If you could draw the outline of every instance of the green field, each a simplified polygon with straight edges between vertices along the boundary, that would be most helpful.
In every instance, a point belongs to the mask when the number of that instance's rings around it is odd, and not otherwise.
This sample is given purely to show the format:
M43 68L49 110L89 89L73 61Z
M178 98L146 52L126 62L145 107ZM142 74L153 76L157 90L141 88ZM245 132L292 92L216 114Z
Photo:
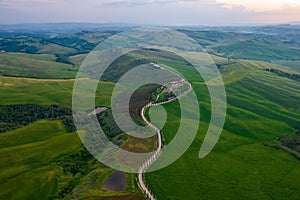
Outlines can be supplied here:
M77 196L81 199L86 199L87 196L90 199L97 199L100 197L135 195L135 199L141 199L139 191L132 175L127 175L127 186L125 192L114 192L102 189L103 183L114 170L110 169L99 164L94 159L90 160L87 168L90 172L85 175L82 172L75 175L69 172L64 172L58 163L62 161L66 162L66 155L75 153L80 149L81 143L77 133L67 133L61 121L43 121L34 122L28 126L9 132L0 135L0 152L1 160L0 167L1 171L0 176L0 199L61 199L62 191L66 189L72 183L76 184L74 189L64 198L69 199ZM79 169L84 170L83 166ZM75 159L72 163L76 163Z
M292 69L298 72L299 74L300 72L300 67L299 69L300 61L300 60L287 60L289 61L285 60L276 60L272 62L278 64L279 64L283 67L288 69Z
M0 75L0 91L1 93L0 104L4 105L15 104L44 104L42 105L58 104L64 107L71 108L72 104L72 95L74 80L53 80L35 79L23 78L1 77ZM96 105L101 106L110 106L110 95L114 84L107 82L102 82L98 89L96 97ZM87 81L86 79L82 79L83 82Z
M204 199L242 198L259 199L286 199L296 199L300 192L297 188L297 177L300 177L299 161L285 151L264 146L264 143L275 141L275 137L292 134L300 122L300 113L299 109L300 89L298 82L261 70L274 65L270 64L250 61L235 60L223 66L225 59L214 57L222 65L221 70L226 87L228 102L228 110L225 127L221 139L212 153L206 159L198 160L198 153L209 121L210 111L210 102L206 87L201 80L197 82L195 76L188 73L194 68L184 68L184 63L176 63L175 68L185 74L192 83L194 88L197 92L200 103L202 123L197 136L190 149L177 161L172 165L162 170L146 175L146 179L151 189L159 199L196 199L200 196ZM71 94L74 80L44 80L20 78L1 77L1 104L24 104L28 103L45 104L59 104L65 107L71 107ZM67 197L78 195L82 198L92 199L97 196L125 196L137 192L136 183L131 184L132 190L117 194L109 191L96 189L113 170L101 167L90 172L81 179L75 179L78 184L75 188ZM55 138L74 137L73 139L78 141L74 134L64 134L56 131L50 132L54 125L38 127L39 123L46 123L41 121L28 126L2 135L3 140L11 141L0 145L5 149L10 145L17 145L16 149L23 145L21 141L33 140L37 142L40 138L52 144ZM162 130L166 144L172 139L177 130L179 113L177 102L170 104L164 105L168 112L168 122ZM109 106L110 94L114 84L102 82L98 92L98 106ZM44 168L40 167L33 172L34 174L51 172L53 178L58 172L60 167L50 167L49 163L53 162L53 156L51 160L44 161ZM4 173L1 180L7 180L9 174L17 173L23 166L7 174L8 166L3 165ZM50 195L54 194L57 184L52 177L49 183L53 189L48 191ZM38 131L42 129L55 135L40 136ZM11 185L5 182L2 186L8 195L12 191L5 188ZM69 180L68 176L62 174L58 180ZM172 61L162 60L162 64L172 65ZM98 181L88 184L89 176ZM30 136L20 136L20 133L30 133ZM21 191L19 195L32 195ZM34 184L44 180L34 180ZM129 179L134 180L132 174ZM125 147L130 144L125 142ZM13 138L21 138L14 141ZM23 152L27 155L31 153ZM64 181L59 185L64 185ZM60 149L59 154L63 153Z
M188 151L172 165L159 171L146 174L146 181L158 199L298 199L300 192L298 187L300 174L300 162L290 154L281 150L263 146L267 142L274 142L278 136L294 134L295 128L299 128L300 118L299 102L300 98L300 87L298 82L277 76L271 73L262 71L254 67L243 67L243 63L226 66L222 71L227 90L228 103L226 123L221 137L212 153L201 161L198 157L198 153L208 126L209 118L209 100L205 87L201 84L193 83L193 87L199 93L200 107L203 121L196 139ZM177 131L176 126L179 122L178 115L175 110L179 107L175 105L167 105L169 120L162 132L167 144Z
M191 146L180 159L166 168L145 175L146 182L158 200L199 199L300 199L300 161L284 148L276 148L280 137L288 143L293 143L297 152L298 139L293 134L300 129L300 83L289 76L284 77L271 72L271 68L290 75L299 75L299 47L292 42L285 44L285 37L291 38L296 36L272 36L216 31L183 31L207 48L223 77L226 89L228 102L226 122L220 139L213 151L206 158L199 160L198 154L210 121L211 103L207 88L204 82L190 64L172 53L157 51L134 51L118 59L105 73L96 93L96 106L110 108L112 92L115 84L123 73L138 65L153 62L166 66L171 66L183 75L185 79L191 82L200 103L201 123L196 137ZM62 121L58 120L40 120L12 131L0 134L0 199L36 199L133 200L146 199L138 188L135 174L126 174L126 190L122 192L114 192L103 188L103 182L115 171L98 162L83 148L77 133L68 133ZM0 105L25 104L51 105L56 104L66 108L72 108L72 93L76 72L89 51L97 44L116 32L82 32L80 33L48 38L22 37L13 36L0 39L0 46L14 52L0 53ZM116 128L109 109L98 116L105 126L105 130L113 142L121 142L124 149L136 152L149 152L157 142L154 137L143 142L139 139L127 137ZM180 104L176 101L163 106L168 114L167 122L162 130L164 145L169 144L174 137L180 124ZM149 85L138 89L131 101L131 113L134 121L141 125L140 110L157 86ZM22 44L31 45L38 47L36 54L24 53L32 49ZM85 78L86 74L81 74L83 84L95 83L95 80ZM12 49L10 45L15 40L19 42ZM3 45L2 40L9 41L8 45ZM84 94L92 94L88 88ZM84 99L81 106L85 109Z
M0 75L20 77L36 78L59 79L75 78L78 68L76 68L71 65L55 62L56 57L48 54L39 54L31 55L33 54L15 53L0 53Z
M300 53L299 48L294 48L282 46L276 46L268 44L256 43L251 40L249 41L241 41L218 47L218 51L227 57L234 58L243 59L264 60L268 61L273 60L292 60L296 59L296 60L300 59Z
M71 153L80 147L80 141L76 133L67 133L63 125L60 121L39 121L28 126L6 133L0 135L0 141L1 169L0 178L1 182L0 187L1 194L0 195L2 199L29 199L33 197L36 199L43 199L47 196L50 197L56 193L57 181L56 176L60 171L59 167L54 165L53 163L55 159L65 154Z

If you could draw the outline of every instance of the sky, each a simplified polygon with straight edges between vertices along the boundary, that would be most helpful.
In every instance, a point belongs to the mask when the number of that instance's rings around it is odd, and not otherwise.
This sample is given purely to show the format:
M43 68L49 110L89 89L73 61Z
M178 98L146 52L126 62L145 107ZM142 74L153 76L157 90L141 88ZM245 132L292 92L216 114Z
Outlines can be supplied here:
M159 25L225 25L248 24L277 24L293 22L300 22L300 0L83 0L0 0L0 24L33 23L58 22L82 22L105 23L119 23Z

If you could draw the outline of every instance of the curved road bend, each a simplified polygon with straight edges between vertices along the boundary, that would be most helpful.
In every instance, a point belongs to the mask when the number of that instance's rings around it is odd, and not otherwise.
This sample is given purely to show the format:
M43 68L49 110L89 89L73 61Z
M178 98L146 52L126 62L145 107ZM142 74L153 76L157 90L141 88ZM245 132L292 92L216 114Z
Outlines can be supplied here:
M147 170L157 159L161 152L162 148L162 136L160 130L146 119L145 114L145 112L148 107L161 105L169 103L174 101L180 98L188 93L192 90L192 86L193 85L189 84L190 87L189 88L186 92L175 98L167 101L155 104L150 103L143 107L141 111L141 116L144 122L157 133L158 139L158 147L157 149L149 159L145 161L139 169L138 172L138 179L139 185L142 190L149 200L156 200L152 193L151 192L146 185L143 178L143 173L147 171Z

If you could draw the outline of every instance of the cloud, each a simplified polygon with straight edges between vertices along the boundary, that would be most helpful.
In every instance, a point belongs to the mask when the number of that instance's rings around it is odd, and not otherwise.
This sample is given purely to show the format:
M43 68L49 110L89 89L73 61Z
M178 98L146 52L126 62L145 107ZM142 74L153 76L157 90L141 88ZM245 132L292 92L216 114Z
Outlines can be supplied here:
M255 20L258 21L265 23L270 23L274 22L278 23L295 22L299 23L300 21L300 6L291 6L285 5L279 9L271 11L265 12L258 12L256 15L256 16Z
M141 1L113 1L111 2L103 3L102 5L105 7L126 7L141 6L147 5L147 2Z
M31 9L39 7L46 7L51 6L57 4L57 1L53 0L2 0L2 3L6 5L9 9L22 10Z
M0 0L0 7L7 7L8 5L4 0Z
M216 0L217 3L221 4L224 8L231 9L234 7L242 6L246 8L246 10L250 11L261 12L267 12L284 8L286 6L291 7L295 7L300 6L300 1L298 0Z
M112 1L106 2L102 4L103 6L112 7L124 7L141 6L145 6L151 4L158 4L162 5L167 4L171 4L183 2L191 2L200 1L198 0L138 0L140 1L134 0L124 0L122 1ZM211 0L207 0L209 1Z
M253 21L260 23L280 23L295 22L300 21L300 1L298 0L242 0L216 0L222 7L231 10L237 7L243 7L248 12L252 12Z
M296 12L294 5L288 5L289 7L280 6L283 0L202 0L83 0L0 0L0 23L46 22L84 22L107 23L113 22L158 25L210 25L239 24L261 22L262 18L270 23L273 17L276 24L277 16L283 16L290 21L300 21ZM279 5L274 3L272 10L263 10L254 8L256 2L261 2L261 6L270 1L275 2L279 1ZM289 10L294 11L289 14ZM289 2L294 0L285 0Z
M0 1L0 7L8 7L8 4L6 3L2 3L4 2Z
M224 24L242 23L242 21L247 22L247 17L252 14L249 12L245 12L245 8L235 8L231 10L225 9L218 4L214 1L210 0L211 1L200 0L202 1L172 1L172 3L147 3L146 6L127 6L105 7L105 10L110 12L111 16L110 20L118 18L120 19L114 21L126 20L132 23L143 24L173 25L202 25L200 24L209 25Z

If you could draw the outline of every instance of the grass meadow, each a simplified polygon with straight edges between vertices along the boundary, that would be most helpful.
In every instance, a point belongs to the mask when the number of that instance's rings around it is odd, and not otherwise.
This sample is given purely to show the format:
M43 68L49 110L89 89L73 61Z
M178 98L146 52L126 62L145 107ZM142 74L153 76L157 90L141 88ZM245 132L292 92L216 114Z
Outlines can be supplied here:
M202 80L195 76L193 67L185 66L184 61L161 58L158 63L175 67L179 71L192 83L194 89L197 93L201 112L201 124L194 142L184 155L173 164L164 169L146 174L146 181L158 199L295 199L299 197L300 164L298 160L283 150L267 147L263 143L275 141L278 136L293 134L300 124L300 87L299 82L262 70L269 67L281 67L259 61L229 60L215 57L222 73L226 88L228 103L226 123L220 139L213 151L206 158L199 160L198 154L210 120L210 98L206 87ZM55 196L57 191L64 183L63 179L69 179L54 162L59 157L70 154L79 149L81 143L76 133L67 133L61 121L39 121L25 127L0 135L0 196L6 199L30 199L34 196L38 199ZM55 79L36 79L28 78L0 77L0 104L58 104L64 107L72 108L72 91L74 80L60 80L54 73ZM126 191L119 193L105 190L101 187L103 182L114 171L101 165L82 178L66 199L144 199L136 184L135 175L127 175L127 186ZM167 122L162 131L165 145L169 143L176 133L180 122L179 103L176 101L164 106L168 114ZM114 83L108 82L101 82L96 95L96 105L110 107L110 98ZM27 60L39 58L41 63L53 62L54 56L38 55L29 55ZM63 75L63 71L69 67L59 63L53 72ZM26 74L20 66L16 66L20 72ZM66 70L66 74L70 77L73 72ZM80 58L73 57L80 64ZM142 59L142 55L137 56Z
M54 55L44 54L36 54L14 53L0 53L0 74L5 76L20 77L36 78L47 79L66 79L75 78L77 73L78 68L68 64L61 63L55 62L56 58Z
M0 171L0 178L1 182L0 187L0 196L4 199L29 199L34 196L37 199L43 199L47 196L50 197L56 193L57 181L56 176L60 171L59 167L52 164L57 157L71 153L80 147L81 142L76 133L67 133L61 121L39 121L25 127L9 132L0 135L0 154L1 158Z
M243 67L243 62L230 65L230 73L223 69L224 80L226 87L228 101L227 116L224 129L219 141L213 151L206 158L199 160L198 154L208 127L210 112L210 102L205 85L198 83L193 83L194 90L198 91L202 121L196 138L191 146L184 155L173 164L164 169L146 174L146 180L151 189L158 199L298 199L300 192L298 187L300 178L300 164L298 160L287 152L264 146L265 142L275 142L277 136L293 134L296 128L299 128L300 120L299 101L300 87L298 82L269 73L254 67ZM162 132L166 143L170 142L176 133L180 120L176 111L180 107L174 103L165 106L168 111L168 120Z

